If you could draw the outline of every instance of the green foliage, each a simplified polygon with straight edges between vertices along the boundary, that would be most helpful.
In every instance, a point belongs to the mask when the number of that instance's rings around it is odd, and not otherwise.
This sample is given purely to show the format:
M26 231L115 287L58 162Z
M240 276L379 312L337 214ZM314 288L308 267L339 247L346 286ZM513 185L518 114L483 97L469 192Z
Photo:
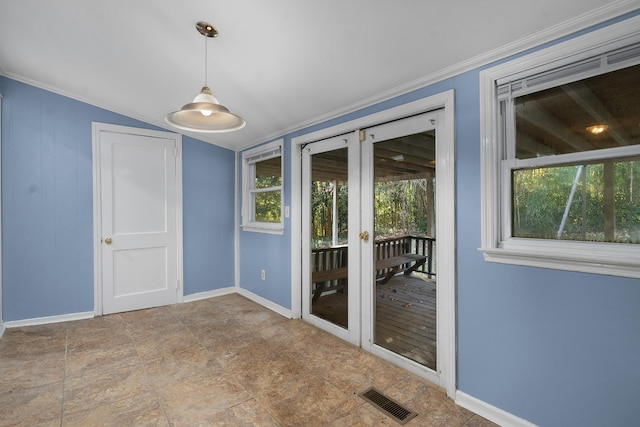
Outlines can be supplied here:
M399 234L410 234L429 235L433 216L428 214L429 208L429 199L433 200L433 185L428 183L426 179L380 182L375 184L374 188L375 200L375 237L382 237ZM312 183L311 206L311 222L312 242L313 248L332 245L333 207L334 190L337 186L338 244L343 244L347 242L348 234L348 187L340 183L336 184L316 180Z
M619 160L611 163L613 169L612 182L607 183L605 176L605 165L601 163L585 165L580 178L577 182L576 189L562 234L561 239L589 241L610 241L634 243L640 243L640 162ZM519 170L513 172L512 213L513 235L517 237L556 239L557 235L578 169L577 165ZM613 206L606 206L605 194L613 197ZM604 232L608 223L616 231L609 235Z
M375 233L378 237L402 234L412 234L427 235L432 234L430 221L433 213L429 214L429 199L434 197L429 190L429 183L427 178L420 179L379 182L374 185Z
M347 241L348 235L348 186L339 183L335 184L329 182L315 181L312 183L311 208L312 217L311 219L312 243L313 247L329 246L332 242L333 218L333 205L334 191L337 186L337 202L338 208L337 212L338 220L338 243Z
M276 223L281 221L281 194L280 190L267 192L257 193L255 196L255 220L259 222L272 222Z
M255 176L254 189L266 190L262 192L254 193L255 201L255 220L259 222L271 222L276 223L281 222L282 198L280 189L275 189L282 185L281 170L281 156L276 157L255 163Z

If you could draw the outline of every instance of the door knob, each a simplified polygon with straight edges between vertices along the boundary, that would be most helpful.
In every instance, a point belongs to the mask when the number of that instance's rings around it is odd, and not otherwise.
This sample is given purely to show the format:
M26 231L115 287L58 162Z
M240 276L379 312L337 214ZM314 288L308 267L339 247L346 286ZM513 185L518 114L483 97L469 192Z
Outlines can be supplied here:
M107 244L111 244L112 242L112 238L110 237L108 237L104 239L104 242Z
M359 233L359 236L361 240L368 241L369 239L369 235L368 231L364 231Z

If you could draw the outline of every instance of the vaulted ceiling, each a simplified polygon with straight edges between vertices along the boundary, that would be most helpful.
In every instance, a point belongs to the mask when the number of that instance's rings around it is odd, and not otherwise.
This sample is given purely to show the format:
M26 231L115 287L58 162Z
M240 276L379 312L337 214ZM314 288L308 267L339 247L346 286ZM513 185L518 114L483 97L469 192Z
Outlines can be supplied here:
M227 0L193 0L182 2L167 0L19 0L0 0L0 74L169 129L163 117L192 100L204 83L204 39L195 29L195 22L206 21L214 25L221 35L208 43L208 82L218 100L233 112L244 117L248 125L239 131L220 134L185 134L232 150L247 147L415 88L447 70L455 69L477 58L593 10L630 1L596 0L539 1L501 0L404 0L400 2L385 0Z

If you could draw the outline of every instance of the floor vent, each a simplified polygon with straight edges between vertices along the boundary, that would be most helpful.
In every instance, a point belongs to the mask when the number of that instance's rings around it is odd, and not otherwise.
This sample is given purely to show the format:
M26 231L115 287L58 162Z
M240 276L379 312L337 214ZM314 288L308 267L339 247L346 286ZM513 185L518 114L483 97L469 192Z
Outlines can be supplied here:
M400 424L404 424L419 414L416 413L407 409L390 398L382 394L374 388L369 388L369 389L359 394L359 396L363 398L388 416L395 420Z

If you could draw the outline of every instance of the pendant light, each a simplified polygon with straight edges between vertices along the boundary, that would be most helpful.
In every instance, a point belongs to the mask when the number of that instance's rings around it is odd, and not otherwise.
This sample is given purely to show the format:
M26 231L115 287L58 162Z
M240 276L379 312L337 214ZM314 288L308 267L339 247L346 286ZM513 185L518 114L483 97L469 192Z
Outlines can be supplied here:
M196 30L205 37L205 83L200 92L191 103L185 104L180 110L170 113L165 117L165 121L172 126L179 129L189 131L207 133L229 132L243 128L246 123L242 118L232 113L215 98L207 84L207 39L218 36L218 31L211 25L203 21L196 23Z

